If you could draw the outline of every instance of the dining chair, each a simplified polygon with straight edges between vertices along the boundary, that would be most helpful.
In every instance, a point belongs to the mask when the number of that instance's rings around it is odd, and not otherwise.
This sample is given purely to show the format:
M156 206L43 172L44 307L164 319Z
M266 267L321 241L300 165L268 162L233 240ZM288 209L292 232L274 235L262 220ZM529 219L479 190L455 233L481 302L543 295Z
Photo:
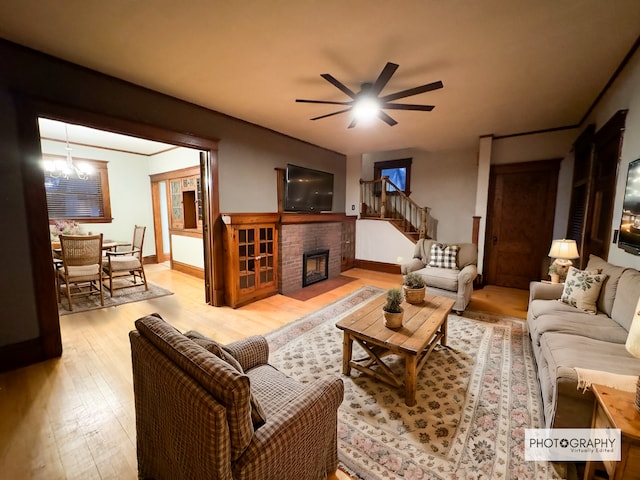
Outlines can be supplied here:
M100 294L100 303L104 307L103 278L101 267L102 259L102 244L103 238L102 234L76 236L60 235L62 267L57 270L58 286L58 297L61 302L62 290L64 288L70 312L73 310L72 297Z
M131 248L125 251L106 251L106 257L102 263L105 279L108 277L108 285L105 285L113 297L114 291L127 288L144 285L146 290L148 290L148 286L144 270L142 253L144 238L146 227L135 225ZM138 278L142 281L139 285L137 282Z

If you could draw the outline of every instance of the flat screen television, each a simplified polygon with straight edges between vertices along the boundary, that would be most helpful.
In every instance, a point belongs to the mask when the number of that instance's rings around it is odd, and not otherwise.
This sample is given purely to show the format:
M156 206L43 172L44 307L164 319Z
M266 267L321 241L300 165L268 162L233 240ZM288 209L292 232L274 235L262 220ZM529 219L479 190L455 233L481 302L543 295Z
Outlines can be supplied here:
M286 212L302 212L309 213L325 211L331 211L333 198L333 174L304 167L288 164L286 170L284 208Z
M635 255L640 255L640 158L629 163L624 201L618 240L618 246L624 250Z

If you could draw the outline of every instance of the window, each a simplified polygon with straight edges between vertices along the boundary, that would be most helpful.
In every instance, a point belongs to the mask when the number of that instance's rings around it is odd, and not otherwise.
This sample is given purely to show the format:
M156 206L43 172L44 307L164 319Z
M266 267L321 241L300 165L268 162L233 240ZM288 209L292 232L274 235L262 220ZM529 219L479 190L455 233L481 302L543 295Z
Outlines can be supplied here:
M107 162L102 161L73 158L76 164L83 163L91 166L93 171L86 180L78 178L74 173L67 178L59 176L53 176L45 171L45 186L49 220L73 220L83 223L108 223L112 222L109 192ZM57 161L65 158L52 155L46 155L42 157L46 161Z
M389 177L389 180L408 196L410 195L410 183L412 158L406 158L408 159L391 160L387 161L375 162L374 167L374 178L379 179L383 177ZM396 191L389 185L387 185L386 191L388 192Z

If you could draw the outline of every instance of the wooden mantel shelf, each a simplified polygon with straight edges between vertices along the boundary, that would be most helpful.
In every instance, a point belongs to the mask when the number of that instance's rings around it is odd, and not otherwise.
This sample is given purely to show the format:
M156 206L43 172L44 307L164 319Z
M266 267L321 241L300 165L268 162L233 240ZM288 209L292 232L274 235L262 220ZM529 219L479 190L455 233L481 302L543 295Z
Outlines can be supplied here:
M340 222L351 219L356 219L356 216L348 217L345 213L333 212L326 213L313 214L299 213L284 213L280 214L280 223L285 224L319 223L326 222Z
M331 222L341 222L349 220L355 220L357 216L348 216L344 213L336 212L321 213L317 214L293 213L276 213L242 212L240 213L224 213L221 215L224 223L228 225L266 223L295 224Z

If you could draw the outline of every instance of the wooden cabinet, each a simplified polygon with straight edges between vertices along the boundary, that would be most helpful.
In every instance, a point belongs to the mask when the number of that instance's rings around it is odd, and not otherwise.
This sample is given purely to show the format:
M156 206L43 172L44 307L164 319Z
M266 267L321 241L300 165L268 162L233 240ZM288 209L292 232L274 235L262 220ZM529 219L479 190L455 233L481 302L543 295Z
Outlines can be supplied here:
M193 230L202 231L202 195L200 185L200 178L199 173L177 178L173 178L169 180L170 193L171 225L171 230Z
M225 226L224 245L225 261L225 303L234 308L247 304L251 302L278 293L278 224L279 216L275 214L243 214L223 214L222 218Z

